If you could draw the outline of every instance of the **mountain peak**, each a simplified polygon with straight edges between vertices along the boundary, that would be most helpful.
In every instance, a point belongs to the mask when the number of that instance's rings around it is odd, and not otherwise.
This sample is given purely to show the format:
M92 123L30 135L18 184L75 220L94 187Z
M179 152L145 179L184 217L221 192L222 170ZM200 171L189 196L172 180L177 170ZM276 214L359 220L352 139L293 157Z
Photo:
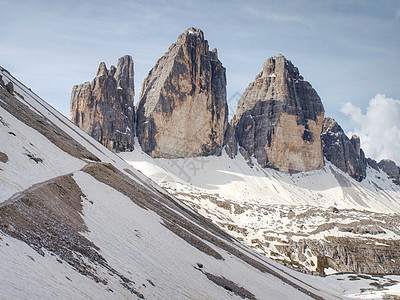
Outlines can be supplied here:
M237 111L233 121L236 129L239 145L245 149L250 155L254 155L261 166L277 168L282 171L289 172L307 171L321 168L324 164L323 159L320 136L324 114L324 109L320 97L308 82L304 81L297 68L281 54L271 57L264 62L262 72L257 75L254 82L250 83L238 102Z
M110 149L117 151L133 150L134 140L134 78L133 61L131 56L127 55L118 59L117 67L111 66L109 72L104 62L100 63L96 76L92 82L74 86L71 95L71 121L73 122L97 140Z
M209 51L208 43L204 38L203 32L199 29L191 27L178 37L178 41L169 47L168 51L160 58L143 83L137 111L137 135L143 151L154 157L175 158L201 156L219 154L223 145L224 134L227 126L228 109L226 99L226 78L225 69L218 59L217 50Z
M108 75L108 71L106 65L106 63L105 62L101 62L99 65L98 70L96 75L97 77L105 75Z
M300 75L298 68L293 65L291 61L285 58L282 54L277 54L279 55L268 58L264 63L263 66L263 70L258 77L270 77L279 76L285 74L285 71L291 77L295 80L301 80L303 79Z

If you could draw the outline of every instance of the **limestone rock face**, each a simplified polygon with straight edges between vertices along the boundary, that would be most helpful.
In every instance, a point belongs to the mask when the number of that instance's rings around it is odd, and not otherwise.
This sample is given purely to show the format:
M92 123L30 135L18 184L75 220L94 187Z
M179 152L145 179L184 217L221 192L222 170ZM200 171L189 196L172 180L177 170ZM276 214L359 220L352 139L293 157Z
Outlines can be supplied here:
M325 117L323 125L322 139L323 145L323 153L326 158L342 171L347 173L358 181L362 181L366 176L367 161L363 151L360 147L360 137L354 136L350 139L348 138L338 123L333 118Z
M70 112L71 121L73 122L97 140L110 149L116 151L133 151L134 143L134 73L132 57L127 55L119 59L116 69L113 65L108 71L104 62L101 63L98 69L97 74L93 81L74 86L72 90Z
M320 137L324 115L324 110L321 100L309 82L304 81L297 68L282 55L270 58L264 63L263 70L247 88L239 100L236 113L232 121L236 129L236 135L239 145L256 158L259 164L264 167L271 167L287 172L296 172L320 169L324 164Z
M218 58L216 49L209 51L208 43L200 29L188 28L160 59L149 73L143 84L137 111L137 136L143 151L154 157L174 158L213 155L220 155L223 144L225 131L227 127L228 109L226 99L226 79L225 70Z

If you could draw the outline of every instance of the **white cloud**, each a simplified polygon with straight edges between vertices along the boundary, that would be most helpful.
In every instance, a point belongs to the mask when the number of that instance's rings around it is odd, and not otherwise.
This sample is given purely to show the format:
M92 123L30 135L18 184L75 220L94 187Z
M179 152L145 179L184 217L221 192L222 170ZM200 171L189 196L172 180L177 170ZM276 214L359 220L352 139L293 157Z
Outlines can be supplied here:
M360 108L347 101L341 108L341 112L348 116L355 131L349 133L349 135L356 134L360 136L361 140L361 146L365 152L367 157L373 158L379 161L384 158L392 159L400 166L400 100L389 98L382 94L378 94L370 100L365 115Z

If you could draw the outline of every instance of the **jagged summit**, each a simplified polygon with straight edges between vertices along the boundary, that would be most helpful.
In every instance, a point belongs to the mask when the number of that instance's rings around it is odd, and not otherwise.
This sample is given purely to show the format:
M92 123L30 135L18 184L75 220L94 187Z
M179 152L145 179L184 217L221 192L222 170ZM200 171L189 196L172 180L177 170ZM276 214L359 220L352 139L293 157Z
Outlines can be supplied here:
M111 66L108 71L105 62L100 63L96 76L91 83L87 82L83 84L74 86L72 90L71 97L70 117L73 122L97 140L110 149L117 151L128 151L133 150L134 144L134 97L135 93L134 84L134 64L131 56L127 55L118 59L117 67Z
M331 162L337 167L344 172L347 173L355 179L361 182L366 176L367 162L363 151L360 147L360 137L353 135L350 140L346 135L341 127L333 118L325 117L323 124L322 136L323 152L327 160Z
M170 46L167 52L160 58L152 69L143 83L137 110L137 132L139 143L144 151L154 157L172 158L201 156L219 154L223 145L224 134L227 127L228 109L226 99L226 80L225 69L219 60L216 50L209 51L208 41L204 39L202 30L191 27L178 37L177 42Z
M303 80L298 69L281 54L267 59L263 65L263 69L249 85L239 100L236 114L231 121L236 128L236 135L239 145L251 155L253 155L262 166L276 168L282 171L289 172L307 171L322 168L323 160L320 136L324 114L324 109L320 98L309 82Z

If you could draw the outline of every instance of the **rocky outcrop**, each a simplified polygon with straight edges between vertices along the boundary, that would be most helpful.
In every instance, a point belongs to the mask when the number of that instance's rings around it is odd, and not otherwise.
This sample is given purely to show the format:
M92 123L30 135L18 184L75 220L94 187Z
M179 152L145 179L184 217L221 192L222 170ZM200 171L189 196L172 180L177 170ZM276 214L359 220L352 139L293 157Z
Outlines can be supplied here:
M237 154L238 150L236 137L235 132L235 128L230 124L229 123L225 133L224 142L225 150L228 155L230 158L234 158Z
M358 136L353 135L351 139L348 138L338 123L332 118L327 117L324 119L323 126L322 136L323 153L327 160L331 162L342 171L347 173L358 181L362 181L366 176L367 161L363 151L360 147L360 140Z
M324 110L321 100L309 82L304 81L297 68L282 55L270 58L264 63L263 70L247 88L239 100L236 114L233 119L233 124L236 128L236 135L239 145L256 158L259 164L264 167L271 167L287 172L295 172L319 169L324 165L320 136L324 114Z
M108 71L106 65L103 61L99 67L95 79L91 82L86 82L83 84L74 86L72 90L71 97L70 117L73 122L98 141L110 149L117 151L131 151L134 147L134 78L133 60L129 55L119 58L117 67L111 66Z
M226 79L225 70L218 58L216 49L209 51L208 43L200 29L188 28L160 59L149 73L143 84L137 111L137 136L143 151L154 157L174 158L203 156L220 154L223 145L225 132L227 127L228 109L226 99Z
M395 184L400 185L400 169L396 164L394 161L387 159L382 159L378 164L379 168L383 170L393 181Z

